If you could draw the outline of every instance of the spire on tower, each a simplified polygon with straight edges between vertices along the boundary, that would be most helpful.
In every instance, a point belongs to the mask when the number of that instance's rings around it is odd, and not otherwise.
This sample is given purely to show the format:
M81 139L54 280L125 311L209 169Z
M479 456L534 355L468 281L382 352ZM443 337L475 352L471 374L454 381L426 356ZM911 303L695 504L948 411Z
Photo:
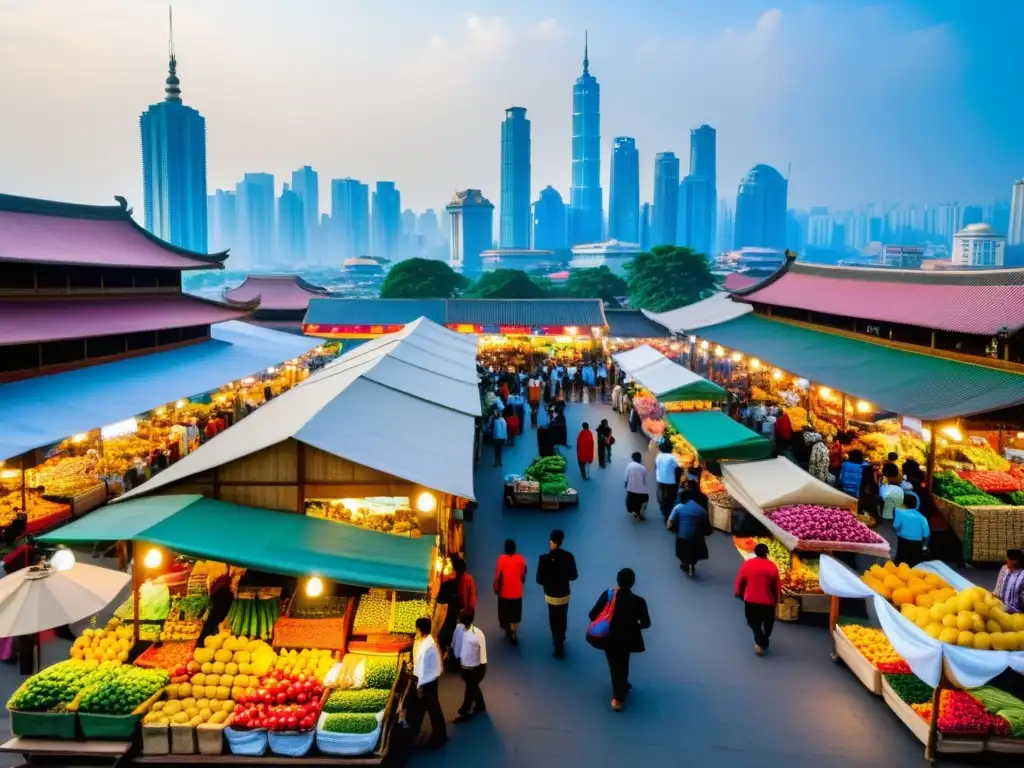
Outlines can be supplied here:
M169 5L169 73L166 80L165 95L165 101L174 102L181 102L179 80L176 74L176 59L174 50L173 31L173 8Z
M585 30L585 47L583 65L583 74L585 75L589 74L588 42L588 32L589 31Z

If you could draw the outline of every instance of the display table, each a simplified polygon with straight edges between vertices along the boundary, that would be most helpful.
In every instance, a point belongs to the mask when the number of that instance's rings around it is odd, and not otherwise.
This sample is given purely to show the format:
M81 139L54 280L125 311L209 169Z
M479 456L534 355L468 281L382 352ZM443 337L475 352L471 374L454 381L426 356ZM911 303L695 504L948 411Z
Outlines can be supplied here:
M108 761L111 766L119 766L132 748L132 741L68 741L33 738L23 738L15 737L0 746L0 753L19 754L23 756L26 765L39 765L43 764L68 766L73 758L85 759L91 762Z
M864 657L846 636L841 627L837 627L834 632L836 655L864 685L869 691L876 695L882 695L883 689L883 677L880 671Z

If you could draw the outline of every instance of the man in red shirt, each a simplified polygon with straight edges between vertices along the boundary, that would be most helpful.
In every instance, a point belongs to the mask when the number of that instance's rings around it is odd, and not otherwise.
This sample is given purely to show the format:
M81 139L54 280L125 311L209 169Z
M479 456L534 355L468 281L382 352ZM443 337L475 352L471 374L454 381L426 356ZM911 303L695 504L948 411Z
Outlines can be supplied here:
M776 613L776 607L781 599L781 581L777 566L768 558L769 550L766 544L758 543L753 551L756 556L744 562L739 570L735 586L735 596L744 600L746 621L754 634L755 643L754 650L757 655L762 656L768 649Z

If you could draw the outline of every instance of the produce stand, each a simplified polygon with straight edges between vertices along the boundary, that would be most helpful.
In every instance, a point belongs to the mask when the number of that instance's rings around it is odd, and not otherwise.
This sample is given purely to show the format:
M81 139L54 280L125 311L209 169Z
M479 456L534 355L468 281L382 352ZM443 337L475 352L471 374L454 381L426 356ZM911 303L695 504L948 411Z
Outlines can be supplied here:
M522 475L509 475L504 478L504 504L511 507L538 508L547 511L553 511L568 506L578 505L578 491L569 487L566 472L569 464L564 457L557 455L535 458Z

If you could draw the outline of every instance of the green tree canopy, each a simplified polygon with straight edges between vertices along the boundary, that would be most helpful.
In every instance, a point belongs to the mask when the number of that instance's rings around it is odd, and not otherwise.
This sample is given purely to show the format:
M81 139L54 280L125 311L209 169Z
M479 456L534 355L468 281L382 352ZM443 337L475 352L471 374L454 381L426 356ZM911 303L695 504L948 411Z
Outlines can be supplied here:
M511 269L498 269L493 271L484 273L470 288L466 295L478 298L507 299L532 299L545 298L545 289L523 271Z
M613 272L606 264L596 267L571 270L565 285L565 294L572 298L599 298L605 301L609 301L627 295L628 289L626 280Z
M381 298L445 299L457 296L470 283L465 277L457 273L445 262L429 259L413 258L395 264L388 272L383 282L380 294Z
M658 245L650 251L637 254L632 262L626 266L630 306L656 312L667 311L691 304L715 293L719 288L718 281L711 271L708 259L690 248L665 245Z

